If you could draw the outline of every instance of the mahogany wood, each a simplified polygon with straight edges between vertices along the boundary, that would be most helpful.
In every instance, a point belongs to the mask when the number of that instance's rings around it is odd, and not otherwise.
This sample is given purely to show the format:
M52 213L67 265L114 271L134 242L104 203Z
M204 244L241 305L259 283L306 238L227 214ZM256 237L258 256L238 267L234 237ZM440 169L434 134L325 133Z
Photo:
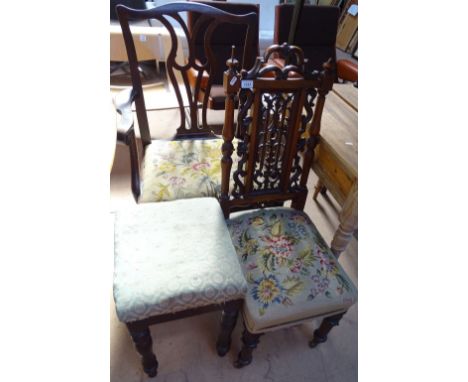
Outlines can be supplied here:
M224 142L222 149L222 180L220 202L226 219L233 210L264 207L290 200L293 208L303 211L308 193L307 180L314 156L314 150L319 141L322 113L327 93L333 88L334 70L330 60L322 66L324 70L311 72L306 70L306 61L301 48L286 44L280 45L273 45L266 50L264 57L258 57L252 70L238 70L238 63L233 57L227 62L228 68L225 72L223 83L226 95L225 106L225 123L222 134ZM243 346L234 365L239 368L250 364L252 360L252 353L258 344L261 333L253 334L243 324L245 328L242 337ZM313 340L320 340L329 330L334 322L332 317L325 320ZM234 131L234 106L237 97L239 106L236 129ZM234 137L237 137L237 152L238 162L233 168ZM274 59L279 56L283 57L288 64L277 64ZM232 189L230 186L232 177L233 183Z
M231 344L231 336L233 331L236 324L239 311L239 306L232 304L225 307L222 313L221 328L219 336L216 344L217 352L219 356L224 356L229 351Z
M220 201L225 217L229 217L230 212L242 208L256 208L265 206L270 203L291 200L293 209L303 210L308 191L306 184L320 130L320 122L326 95L331 90L333 83L333 69L330 61L325 63L322 71L306 72L305 67L306 61L300 48L286 44L280 45L273 45L266 50L264 57L258 57L253 68L249 71L243 70L239 72L237 63L234 59L228 60L223 82L226 96L225 106L226 112L223 133L222 183ZM238 139L237 150L238 164L232 169L233 140L234 136ZM284 56L289 64L285 66L280 66L270 59L279 55ZM236 97L239 101L239 107L236 131L234 131L234 108ZM232 176L234 185L233 189L228 188Z
M259 338L264 334L262 333L256 334L249 332L244 324L244 330L242 336L242 341L243 345L240 352L238 353L238 357L234 364L235 368L241 368L248 365L252 362L252 355L253 351L257 346L259 342Z
M158 363L152 349L152 338L149 330L149 326L155 324L184 318L209 312L218 310L222 310L222 314L221 325L216 345L217 351L220 356L224 355L229 351L231 343L231 335L235 325L240 308L244 300L233 300L220 304L215 304L182 311L176 313L153 316L146 319L126 323L127 327L134 342L136 349L142 358L142 365L145 372L149 377L154 377L157 373Z
M245 52L258 37L255 33L258 22L258 13L250 13L242 15L229 13L208 5L191 2L176 2L145 10L136 10L120 5L116 7L127 52L132 80L132 89L125 100L115 105L122 117L121 122L125 130L120 133L118 141L124 143L129 146L132 177L132 191L136 201L140 194L140 157L144 155L146 146L151 144L151 139L141 79L138 68L138 59L129 23L130 21L156 19L160 21L169 32L171 40L171 47L166 64L169 78L176 94L180 116L181 123L177 130L176 139L194 139L214 136L207 123L206 112L208 105L208 100L212 83L209 77L201 104L203 121L199 122L199 97L203 72L208 74L208 78L213 69L225 63L218 63L212 47L211 41L218 27L225 24L246 25L246 32L243 57L246 57ZM180 24L188 42L189 54L188 60L183 65L177 63L178 42L176 33L169 19L175 20ZM139 150L137 140L132 130L133 124L131 105L135 102L136 111L142 146ZM196 58L194 45L196 36L199 40L202 35L206 60L202 62ZM182 12L189 12L199 15L189 31L180 14ZM177 76L182 79L183 89L186 93L189 105L188 110L184 104ZM190 86L189 72L196 75L195 86Z
M130 324L127 324L128 329L133 340L137 351L141 355L143 368L145 372L150 377L155 377L157 374L158 362L154 353L152 349L152 340L150 332L148 326L142 327L135 327Z
M340 320L346 312L343 313L327 317L324 318L319 328L314 331L314 335L313 339L309 342L309 346L312 348L316 347L317 345L326 341L328 333L330 332L333 327L338 325Z
M211 45L213 34L221 24L247 24L244 50L251 46L253 39L258 37L254 35L254 29L258 16L254 12L243 15L232 14L208 5L191 2L175 2L146 10L138 10L119 5L116 8L121 26L129 60L133 89L133 101L135 102L138 121L141 136L144 145L150 144L151 140L146 112L141 80L138 69L138 60L130 28L129 21L155 19L161 22L169 32L171 39L171 48L166 63L168 75L177 97L179 105L181 124L178 129L178 135L185 135L202 132L208 135L210 130L206 123L206 110L208 102L209 91L213 82L209 76L201 111L205 117L202 126L198 120L198 97L202 76L205 71L209 74L218 66L225 63L218 63ZM169 19L177 21L180 25L187 40L189 52L188 61L182 65L176 61L178 42L176 33ZM204 45L206 61L201 62L195 58L195 37L199 38L204 33ZM190 124L186 123L186 117L182 97L177 78L178 75L182 77L183 83L189 104L189 111ZM199 15L190 32L180 14L182 12L195 12ZM188 71L195 70L197 74L194 89L190 86Z

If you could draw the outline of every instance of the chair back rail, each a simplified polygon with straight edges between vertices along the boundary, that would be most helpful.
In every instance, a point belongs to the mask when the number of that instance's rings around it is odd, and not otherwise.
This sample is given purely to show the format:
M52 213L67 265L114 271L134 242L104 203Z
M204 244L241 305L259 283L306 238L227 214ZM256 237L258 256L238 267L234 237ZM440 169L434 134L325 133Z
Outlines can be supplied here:
M177 137L208 135L212 132L204 119L204 123L200 125L198 117L198 94L200 90L200 83L204 71L210 74L217 64L211 45L213 34L218 26L225 23L247 25L244 49L244 58L246 56L245 51L251 45L254 38L254 26L258 17L254 12L243 15L232 14L208 5L189 2L175 2L146 10L135 10L119 4L116 8L122 29L124 41L126 46L132 80L134 101L136 106L137 117L142 141L144 145L151 143L151 139L142 87L141 79L139 74L137 56L130 28L129 21L155 19L161 22L168 31L171 39L171 47L166 63L168 75L175 92L179 106L181 124L177 130ZM169 19L171 18L179 23L188 43L189 56L187 62L180 64L176 61L178 46L177 34ZM207 59L204 63L196 60L194 41L194 36L200 36L204 29L204 48ZM190 121L186 121L185 107L176 76L176 72L180 73L184 84L190 111L189 115ZM195 12L200 14L193 26L191 34L180 14L182 12ZM191 89L188 76L190 68L196 69L197 75L195 88ZM205 94L202 104L202 110L206 111L209 93L212 83L211 78L208 83L208 90Z
M320 122L326 95L331 90L333 83L333 71L331 60L324 64L322 71L310 72L306 70L306 61L300 48L286 44L280 45L273 45L266 50L264 57L258 57L253 68L249 71L243 70L239 73L236 59L227 60L228 69L225 73L223 82L226 95L226 110L225 123L223 131L221 204L226 218L232 210L249 207L257 208L292 199L292 208L303 210L307 194L307 180L320 130ZM279 55L288 58L289 65L283 67L265 63L272 62L270 58ZM232 169L233 137L237 138L237 163ZM237 95L239 102L239 108L236 131L234 131L234 103ZM230 190L230 177L234 184Z

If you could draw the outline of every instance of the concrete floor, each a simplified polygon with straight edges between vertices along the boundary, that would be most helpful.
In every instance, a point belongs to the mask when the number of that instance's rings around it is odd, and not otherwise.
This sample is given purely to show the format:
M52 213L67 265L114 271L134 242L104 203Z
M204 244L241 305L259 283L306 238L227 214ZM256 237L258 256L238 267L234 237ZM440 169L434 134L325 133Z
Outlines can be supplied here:
M140 361L125 326L116 317L112 294L110 294L110 382L135 382L153 380L164 382L241 381L281 381L348 382L357 381L358 349L358 304L354 305L330 334L327 342L314 349L308 348L308 342L319 322L310 322L264 335L254 353L254 360L252 364L242 369L235 369L232 364L241 346L242 320L238 320L233 336L231 351L223 358L218 357L215 350L215 342L219 324L220 312L215 312L152 326L153 347L159 362L158 376L154 379L148 378L142 370ZM133 205L134 201L130 191L130 171L128 161L128 152L124 146L118 144L111 176L111 210ZM305 209L329 244L338 225L339 204L331 197L319 195L317 202L313 201L310 193ZM340 262L357 287L358 285L358 250L357 241L354 237L346 251L341 254ZM312 190L317 178L311 171L308 187ZM175 120L169 118L166 123L159 119L159 125L164 126Z

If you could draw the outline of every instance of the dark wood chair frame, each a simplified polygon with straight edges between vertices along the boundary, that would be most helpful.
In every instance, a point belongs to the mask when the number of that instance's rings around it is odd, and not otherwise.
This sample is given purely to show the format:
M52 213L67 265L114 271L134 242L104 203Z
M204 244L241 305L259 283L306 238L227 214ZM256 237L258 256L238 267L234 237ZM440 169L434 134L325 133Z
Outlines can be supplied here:
M266 50L264 57L258 57L255 65L250 71L242 70L239 74L237 61L233 58L227 62L229 68L224 75L224 87L226 95L225 108L225 122L222 134L224 142L222 148L222 181L220 202L226 219L234 209L261 208L291 200L292 208L303 211L308 193L307 184L309 172L314 156L314 150L319 141L321 117L327 93L332 89L334 78L334 70L331 59L323 65L323 70L310 73L306 69L306 61L300 48L286 44L274 45ZM244 330L242 338L243 346L235 363L236 368L248 365L252 360L252 351L257 345L262 334L249 332L244 323ZM310 344L311 348L324 341L333 326L337 325L344 312L340 312L324 318L320 327L316 330ZM282 67L272 64L268 64L275 55L284 56L289 64ZM236 168L232 169L234 147L233 142L234 137L238 138L237 151L239 161ZM239 109L236 129L234 123L234 108L236 97L239 101ZM229 189L231 174L234 181L233 189Z
M141 320L126 323L127 327L136 349L140 355L144 372L150 377L156 377L159 364L153 349L153 343L149 327L151 325L188 317L222 309L221 325L216 344L216 348L218 356L223 356L228 353L231 345L231 336L237 321L238 313L244 300L233 300L222 304L216 304L193 309L186 310L172 314L168 314L156 316Z
M140 157L152 140L149 127L141 79L139 74L137 56L130 28L129 22L137 20L157 19L164 25L170 34L171 42L171 47L166 64L168 73L178 101L181 121L174 139L189 139L215 137L207 122L207 106L212 82L210 78L201 105L202 123L199 123L199 97L201 80L204 72L210 73L219 65L225 65L218 62L210 44L213 34L218 26L224 23L241 24L247 24L244 51L251 45L252 39L259 38L252 33L258 16L254 12L243 15L232 14L208 5L191 2L175 2L146 10L136 10L118 4L116 10L121 26L128 56L132 81L132 88L128 98L116 105L117 110L122 116L117 138L118 142L123 143L129 147L130 155L132 191L136 201L140 194ZM178 43L176 32L170 22L169 17L177 21L180 25L188 42L189 54L188 61L183 65L177 64L176 59ZM208 60L202 63L196 60L194 52L194 36L199 36L204 27L205 54ZM190 33L180 14L182 12L195 12L200 14ZM187 116L175 72L179 71L182 77L189 104ZM135 103L137 117L142 146L139 152L133 122L132 103ZM197 75L194 89L190 85L188 74L190 70L195 70Z
M178 129L176 139L209 137L212 133L206 123L206 99L203 103L203 126L198 125L198 106L196 94L199 90L199 82L204 71L210 72L212 66L216 65L214 55L209 44L211 36L218 25L225 22L248 24L246 41L253 38L250 25L255 21L256 14L234 15L210 6L196 3L181 2L169 4L147 10L134 10L119 4L116 8L121 25L128 55L133 86L128 99L116 105L119 112L122 116L117 133L117 141L129 145L132 173L132 192L137 200L140 190L139 163L139 154L133 120L132 103L135 102L136 109L143 149L151 143L151 139L141 81L139 74L136 52L129 24L129 20L158 19L170 32L172 46L167 63L169 70L169 76L174 87L179 104L181 120L181 125ZM199 308L186 310L172 314L159 315L142 320L125 323L134 342L136 349L141 356L144 371L152 378L157 374L158 362L152 348L152 341L149 326L155 324L217 310L222 310L221 326L216 345L218 355L223 356L229 351L232 331L235 325L242 300L234 300L219 304L215 304ZM210 21L205 33L205 50L208 60L204 64L196 63L192 54L189 55L189 61L184 65L176 64L177 40L175 32L167 17L171 17L180 23L189 42L189 51L193 52L193 45L186 26L179 13L186 11L197 12L201 13L200 22L194 25L195 30L199 29L205 22ZM191 123L188 128L185 123L186 117L181 95L177 83L174 70L181 70L190 104L190 113ZM187 71L193 67L198 71L197 84L193 93L188 82Z

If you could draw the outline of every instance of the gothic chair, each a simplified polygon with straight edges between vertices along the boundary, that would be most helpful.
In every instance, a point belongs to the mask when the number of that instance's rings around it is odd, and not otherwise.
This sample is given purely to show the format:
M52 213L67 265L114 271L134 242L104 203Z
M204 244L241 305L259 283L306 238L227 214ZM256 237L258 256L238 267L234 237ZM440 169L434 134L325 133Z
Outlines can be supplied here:
M212 72L210 76L205 72L201 81L199 96L199 101L202 102L206 89L210 89L208 101L208 108L216 110L224 110L225 98L223 87L223 76L226 60L230 57L232 44L238 47L244 45L243 39L246 33L244 25L239 25L225 24L219 28L212 41L213 47L213 51L217 58L219 64L216 68L212 68ZM245 51L246 57L236 55L244 64L247 69L252 67L259 52L259 43L258 39L259 31L259 6L255 4L237 2L233 3L222 1L190 0L191 1L213 6L226 12L237 14L256 13L256 19L252 33L256 37L253 38L250 46ZM195 38L195 43L194 43L196 59L200 61L206 61L203 43L203 34L199 33ZM190 32L194 27L200 14L194 13L188 13L188 26ZM191 78L192 86L194 86L196 76L189 72Z
M311 220L303 211L308 191L306 184L319 135L321 117L326 95L332 89L333 79L331 60L327 61L322 72L305 70L305 62L301 48L285 44L271 46L251 70L238 73L235 60L228 61L229 69L225 72L224 85L226 96L226 121L223 131L222 184L220 201L237 254L249 288L243 306L244 331L242 338L243 345L235 365L239 368L250 363L261 334L300 323L306 320L323 317L323 321L310 342L311 347L325 341L328 333L357 298L357 291ZM283 67L269 64L271 56L280 53L290 64ZM234 130L234 98L239 97L239 110L236 130ZM270 207L274 202L291 200L291 207ZM238 162L233 165L234 139L236 136ZM239 209L250 210L237 212L230 217L231 212ZM235 181L230 186L230 178Z
M218 201L214 198L194 198L167 202L138 204L133 209L118 211L115 218L114 269L114 282L113 287L116 310L119 320L126 324L138 352L141 356L144 371L152 378L157 374L158 362L152 348L152 341L149 326L155 324L216 310L223 309L221 326L216 345L218 355L223 356L228 352L231 341L231 335L246 288L246 284Z
M132 81L132 87L128 98L117 100L116 107L122 116L118 136L118 142L128 145L130 154L132 192L137 202L153 202L205 196L218 196L220 188L220 150L222 141L214 135L206 122L206 113L211 85L209 81L200 106L198 101L203 72L211 74L213 69L221 65L213 51L212 42L218 29L226 24L235 24L248 25L245 29L245 50L252 45L254 28L258 15L251 13L243 15L232 14L208 5L188 2L176 2L146 10L135 10L118 4L116 8L123 34L130 66ZM166 61L167 72L177 98L180 115L180 123L174 140L156 140L151 137L136 52L129 24L133 20L147 20L155 19L162 23L171 37L171 48ZM180 24L182 33L186 36L190 55L183 65L177 54L182 51L178 45L177 34L172 24L174 20ZM206 61L200 62L195 58L194 36L198 36L204 31L204 45ZM181 12L199 13L191 34L181 16ZM133 124L132 103L135 103L139 131L141 138L141 146L136 136ZM196 73L195 86L191 88L188 71ZM187 101L183 100L182 91L186 93ZM200 107L203 118L199 121ZM188 113L184 102L188 103Z

